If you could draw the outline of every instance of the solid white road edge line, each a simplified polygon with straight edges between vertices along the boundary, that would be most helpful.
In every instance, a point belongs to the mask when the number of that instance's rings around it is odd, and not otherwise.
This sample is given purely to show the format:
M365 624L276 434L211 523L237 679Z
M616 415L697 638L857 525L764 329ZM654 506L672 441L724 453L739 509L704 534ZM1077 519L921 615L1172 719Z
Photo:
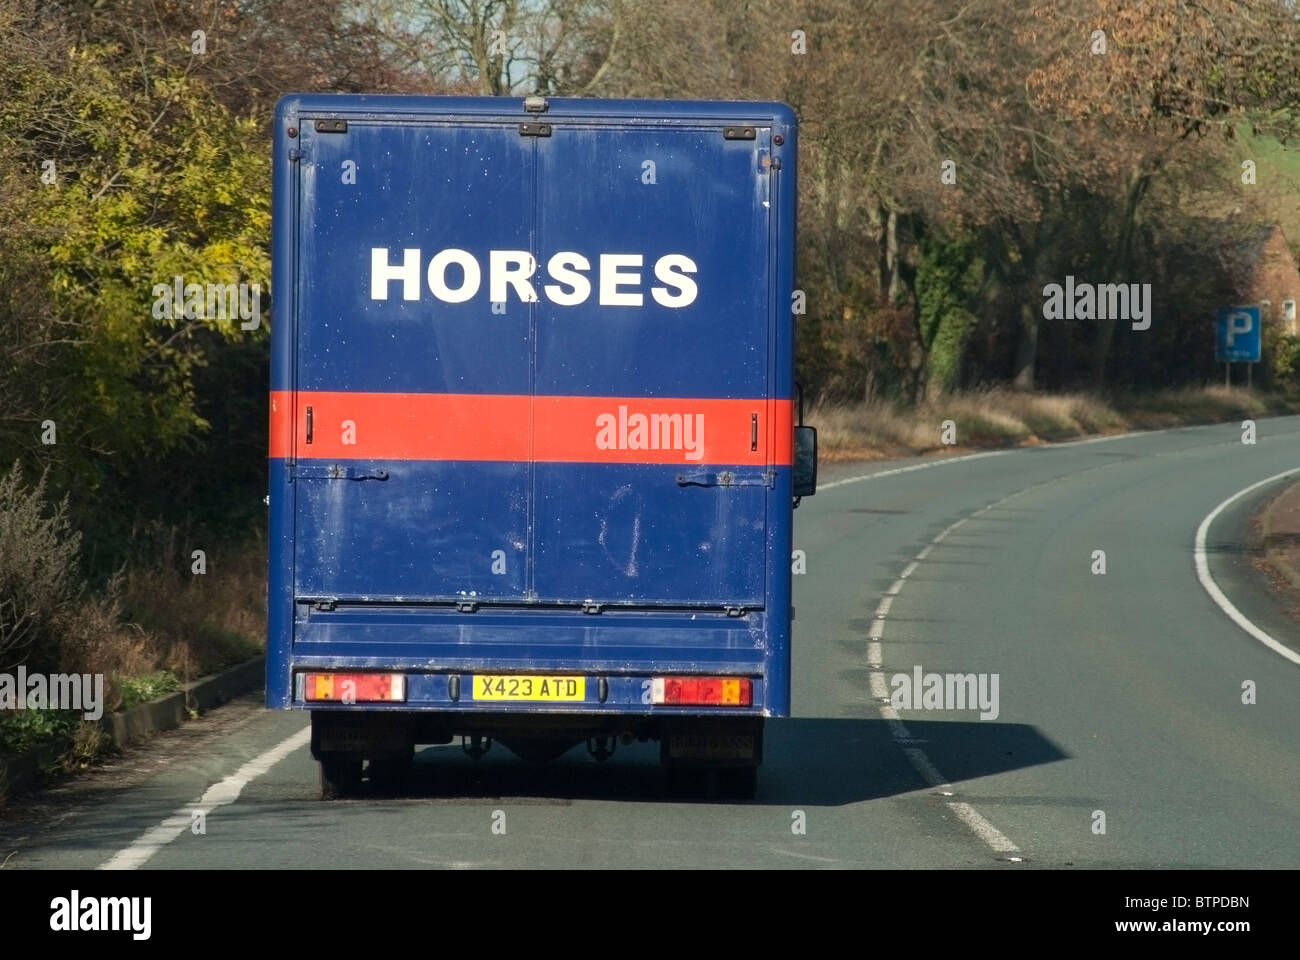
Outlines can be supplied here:
M1240 498L1261 487L1297 472L1300 468L1292 468L1245 487L1219 503L1201 522L1196 532L1194 546L1194 561L1198 579L1211 598L1228 617L1244 631L1272 650L1293 663L1300 664L1300 654L1275 639L1257 626L1237 609L1218 586L1209 572L1206 544L1209 529L1214 520L1230 505Z
M937 458L905 467L888 469L869 474L853 476L817 485L818 492L842 486L950 464L1034 450L1070 448L1076 446L1104 443L1144 436L1226 425L1222 424L1194 424L1184 426L1110 434L1071 441L1051 442L1029 447L1015 447L958 456ZM1284 419L1287 415L1257 419Z
M214 809L234 802L248 783L264 773L281 760L309 743L312 729L308 726L241 766L236 772L210 787L199 800L178 810L159 825L150 829L99 867L105 870L134 869L143 865L167 844L174 840L190 827L196 813L202 812L205 816Z
M871 692L880 714L890 725L890 735L897 742L911 742L899 715L889 702L886 676L879 668L881 664L881 641L890 606L901 590L907 577L928 554L950 534L968 520L1053 481L1039 482L993 502L956 521L940 532L915 557L902 576L893 582L882 600L890 603L883 611L878 609L869 631L868 661L873 670L870 674ZM1300 664L1300 655L1280 644L1240 614L1210 577L1205 556L1205 539L1210 523L1232 502L1259 487L1295 472L1299 467L1258 482L1229 497L1205 518L1197 531L1195 556L1198 578L1214 600L1238 625L1288 659ZM990 848L999 853L1019 853L1018 846L966 802L949 802L948 806L965 825ZM1016 451L1004 450L932 461L907 467L839 480L818 488L824 489L951 463L996 456ZM924 779L945 781L942 785L950 796L952 788L920 749L909 748L905 754ZM1054 445L1060 447L1097 443L1148 434L1163 433L1185 428L1170 428L1093 438Z
M870 474L851 477L829 482L824 484L818 484L817 488L818 492L841 486L878 478L892 476L949 464L1005 455L1013 450L999 450L989 452L951 457L940 458L900 468L889 469Z
M1080 440L1043 444L1035 447L1002 449L958 456L937 458L904 467L887 469L873 473L845 478L818 485L818 492L825 490L878 478L887 477L945 465L1005 455L1031 449L1054 449L1107 442L1140 436L1151 433L1162 433L1184 428L1168 428L1162 430L1138 431L1094 437Z

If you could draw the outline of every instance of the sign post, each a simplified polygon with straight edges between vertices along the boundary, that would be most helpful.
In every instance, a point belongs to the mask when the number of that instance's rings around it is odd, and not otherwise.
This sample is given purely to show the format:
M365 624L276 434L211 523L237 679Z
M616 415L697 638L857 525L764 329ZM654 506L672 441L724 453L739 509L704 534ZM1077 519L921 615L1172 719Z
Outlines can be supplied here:
M1232 306L1219 308L1216 317L1215 361L1225 363L1225 385L1230 387L1230 371L1232 362L1243 362L1248 364L1247 387L1251 385L1253 371L1250 365L1259 362L1261 357L1261 333L1260 310L1259 306Z

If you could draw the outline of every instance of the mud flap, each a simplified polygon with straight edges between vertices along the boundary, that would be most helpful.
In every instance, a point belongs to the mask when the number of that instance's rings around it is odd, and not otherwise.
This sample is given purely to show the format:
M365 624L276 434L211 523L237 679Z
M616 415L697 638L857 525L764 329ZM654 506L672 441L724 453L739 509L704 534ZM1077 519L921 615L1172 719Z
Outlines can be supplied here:
M370 755L408 752L414 741L414 718L407 714L388 711L353 712L335 711L313 711L312 716L311 754L319 761L323 755L349 754Z
M675 767L758 767L762 761L763 719L747 718L743 720L716 720L712 718L691 718L666 722L661 736L661 763Z

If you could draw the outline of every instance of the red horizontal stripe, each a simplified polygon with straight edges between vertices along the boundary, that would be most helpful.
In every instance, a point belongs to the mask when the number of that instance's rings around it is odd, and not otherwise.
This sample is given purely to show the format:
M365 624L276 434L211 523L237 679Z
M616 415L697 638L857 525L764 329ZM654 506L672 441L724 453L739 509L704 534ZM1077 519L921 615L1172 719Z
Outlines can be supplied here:
M789 465L792 461L792 404L789 400L488 395L476 394L406 394L308 391L270 393L270 456L274 458L322 459L507 461L754 465ZM756 449L751 449L752 416L758 415ZM312 416L312 443L306 443L308 407Z

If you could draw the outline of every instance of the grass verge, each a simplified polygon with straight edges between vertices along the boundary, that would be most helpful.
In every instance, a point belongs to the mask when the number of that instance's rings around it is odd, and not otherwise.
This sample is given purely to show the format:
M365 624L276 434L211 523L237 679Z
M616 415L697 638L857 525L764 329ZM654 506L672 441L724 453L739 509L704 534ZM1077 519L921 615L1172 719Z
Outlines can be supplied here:
M61 553L43 549L40 556L10 556L8 565L9 592L0 591L0 642L0 673L26 663L29 672L103 675L103 710L106 715L164 696L186 683L258 655L265 646L265 539L253 535L240 544L210 544L201 565L176 529L157 526L136 532L137 557L98 591L68 586L48 611L29 598L35 593L20 576L25 567L39 571L42 556L55 553L69 569L76 564L76 539L61 528L53 530L53 543L71 545ZM72 746L62 761L65 769L83 765L112 750L112 742L98 722L84 721L79 711L0 710L0 755L19 753L60 737L71 737ZM15 554L24 543L30 553L45 542L31 533L41 531L42 504L32 501L33 493L9 489L9 510L0 510L0 546ZM42 632L18 629L38 622ZM11 522L15 515L26 525Z
M1097 395L1086 393L1047 394L1019 392L1001 388L953 394L912 408L890 403L857 404L816 404L807 411L806 422L819 430L819 456L827 461L891 458L924 454L930 451L1026 445L1135 430L1173 427L1300 412L1300 402L1294 398L1220 386L1157 391L1153 393ZM941 443L943 425L948 420L955 422L955 446Z

